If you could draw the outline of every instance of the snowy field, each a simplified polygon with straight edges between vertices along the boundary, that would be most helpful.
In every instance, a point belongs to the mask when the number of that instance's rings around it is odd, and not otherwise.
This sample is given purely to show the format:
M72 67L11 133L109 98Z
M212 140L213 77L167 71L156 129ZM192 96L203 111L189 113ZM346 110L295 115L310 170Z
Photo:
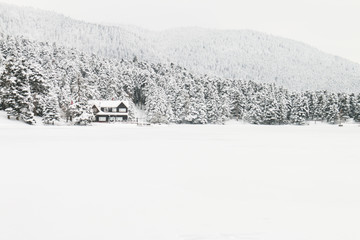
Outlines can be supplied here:
M360 127L354 123L342 127L320 124L301 127L293 126L257 126L241 124L195 126L181 125L140 127L133 125L109 124L98 124L91 127L39 126L28 126L20 122L6 120L3 112L0 116L0 239L9 240L220 240L360 240Z

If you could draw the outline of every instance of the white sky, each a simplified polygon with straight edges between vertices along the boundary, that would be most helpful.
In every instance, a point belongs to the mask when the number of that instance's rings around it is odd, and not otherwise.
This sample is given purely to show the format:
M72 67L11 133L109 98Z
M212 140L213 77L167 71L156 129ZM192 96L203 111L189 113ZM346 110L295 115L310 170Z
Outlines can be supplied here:
M175 27L190 26L196 26L221 29L252 29L304 42L316 47L323 51L347 58L360 63L360 0L100 0L0 0L0 1L18 5L31 6L43 9L56 11L70 17L91 22L129 24L151 29L158 30Z

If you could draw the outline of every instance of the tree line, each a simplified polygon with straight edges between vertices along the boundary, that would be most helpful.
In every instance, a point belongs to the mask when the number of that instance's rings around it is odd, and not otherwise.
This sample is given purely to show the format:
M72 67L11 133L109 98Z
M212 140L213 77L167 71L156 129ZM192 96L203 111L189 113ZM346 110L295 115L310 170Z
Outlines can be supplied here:
M29 124L35 124L34 116L42 117L44 123L51 124L62 119L72 120L74 124L87 124L91 121L92 113L87 100L125 100L130 102L130 120L135 118L135 108L141 109L146 113L148 122L159 123L218 124L230 119L242 120L254 124L266 124L270 125L291 124L303 125L308 121L322 121L333 124L350 119L360 122L360 94L338 93L323 91L315 91L293 92L273 84L258 83L239 79L230 79L202 74L195 74L180 66L173 64L156 64L138 61L136 57L130 60L120 60L101 58L93 54L85 54L75 49L66 48L53 44L31 41L24 38L0 34L0 110L5 110L9 118L13 117L24 121Z

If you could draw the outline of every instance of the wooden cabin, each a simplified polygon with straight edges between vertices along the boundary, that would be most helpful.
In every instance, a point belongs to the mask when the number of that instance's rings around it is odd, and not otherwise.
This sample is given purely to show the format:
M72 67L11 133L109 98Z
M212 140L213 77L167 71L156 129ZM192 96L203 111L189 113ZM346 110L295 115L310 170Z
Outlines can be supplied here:
M128 103L124 101L102 101L92 100L94 101L89 101L89 103L93 111L94 117L94 122L118 122L127 121L128 119L128 115L129 111L128 107Z

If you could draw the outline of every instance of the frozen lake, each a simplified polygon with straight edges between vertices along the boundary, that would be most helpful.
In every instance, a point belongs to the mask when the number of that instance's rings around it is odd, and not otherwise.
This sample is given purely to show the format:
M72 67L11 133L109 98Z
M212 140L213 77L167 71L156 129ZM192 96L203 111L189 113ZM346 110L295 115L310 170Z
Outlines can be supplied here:
M116 240L238 240L295 240L299 239L316 240L347 240L360 239L360 127L354 123L342 127L320 124L301 127L295 126L258 126L237 124L196 126L182 125L139 127L132 125L101 124L90 127L66 127L28 126L19 122L7 121L2 114L0 122L0 239L9 240Z

